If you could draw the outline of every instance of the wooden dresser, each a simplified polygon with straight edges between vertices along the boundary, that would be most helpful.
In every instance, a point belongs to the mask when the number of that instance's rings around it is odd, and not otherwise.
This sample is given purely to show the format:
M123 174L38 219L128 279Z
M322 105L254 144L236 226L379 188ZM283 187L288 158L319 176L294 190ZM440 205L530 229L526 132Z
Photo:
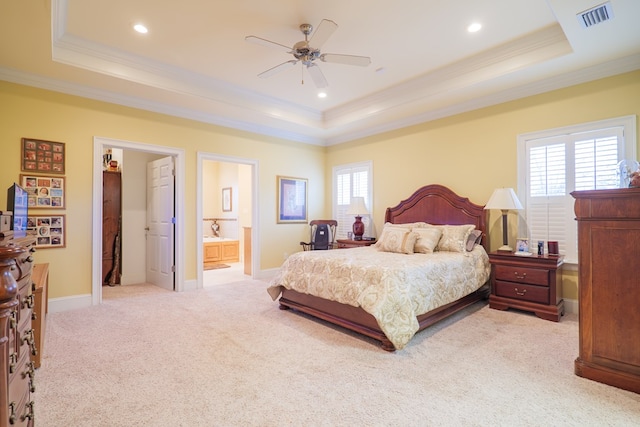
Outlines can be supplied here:
M31 396L34 391L34 379L35 365L31 358L37 352L34 331L32 327L32 311L34 303L31 280L33 265L34 237L0 242L0 361L1 365L0 376L0 427L15 426L34 426L34 403Z
M640 188L624 188L611 190L580 191L571 193L575 200L575 212L578 223L579 267L579 355L575 362L575 373L580 376L635 392L640 394L640 262Z

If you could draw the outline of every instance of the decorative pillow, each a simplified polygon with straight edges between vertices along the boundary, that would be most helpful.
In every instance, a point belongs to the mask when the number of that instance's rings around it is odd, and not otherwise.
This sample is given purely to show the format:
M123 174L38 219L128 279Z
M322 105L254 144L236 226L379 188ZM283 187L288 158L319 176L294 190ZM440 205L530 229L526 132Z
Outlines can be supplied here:
M435 249L442 235L442 231L438 228L434 227L428 228L414 228L412 231L418 234L419 237L417 238L414 249L414 252L419 253L432 253Z
M385 227L382 232L381 236L376 244L376 248L381 251L388 252L410 254L414 254L414 248L418 235L417 233L413 232L408 229L400 227Z
M425 222L413 222L415 223L410 223L404 224L402 225L409 226L413 229L418 228L422 228L431 227L431 225Z
M384 234L384 230L387 229L400 229L406 231L411 231L410 225L406 224L396 224L388 222L387 222L383 225L383 229L381 235L373 245L373 246L377 247L381 246L381 241Z
M441 251L458 252L466 252L466 245L470 232L475 229L475 225L444 225L442 226L436 226L442 230L442 235L435 250Z
M470 233L466 244L466 250L468 251L472 251L476 245L480 244L481 243L482 235L482 231L473 229Z
M388 227L393 228L402 228L406 229L410 231L412 227L412 224L410 223L403 224L405 223L396 224L388 222L384 224L383 229Z

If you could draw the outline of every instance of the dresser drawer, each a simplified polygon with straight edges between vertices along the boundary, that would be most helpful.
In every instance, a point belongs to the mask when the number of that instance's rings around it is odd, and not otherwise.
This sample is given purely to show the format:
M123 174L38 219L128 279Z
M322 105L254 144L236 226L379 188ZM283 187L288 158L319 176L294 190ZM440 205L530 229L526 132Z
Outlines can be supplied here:
M544 304L549 304L549 288L544 286L527 285L525 284L496 280L495 285L495 295L512 299L532 302Z
M531 284L543 286L549 286L549 270L526 267L519 267L507 265L495 265L495 279L498 280L509 281L527 284Z

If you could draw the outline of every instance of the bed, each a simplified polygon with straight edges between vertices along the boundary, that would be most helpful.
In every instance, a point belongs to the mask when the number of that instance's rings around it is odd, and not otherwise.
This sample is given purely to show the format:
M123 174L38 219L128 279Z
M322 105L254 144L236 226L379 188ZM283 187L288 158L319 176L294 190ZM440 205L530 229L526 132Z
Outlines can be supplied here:
M419 189L407 199L385 211L385 225L378 246L298 253L291 255L268 286L268 292L283 310L293 309L380 341L382 349L389 351L404 348L415 333L488 296L490 268L487 255L486 214L482 206L473 203L441 185L428 185ZM425 228L440 224L440 229L456 229L468 225L479 232L478 244L468 252L457 254L436 250L430 254L413 254L387 253L379 247L388 231L393 231L393 224L426 224ZM432 276L440 281L453 278L444 291L423 288L416 283ZM384 292L390 294L381 302L375 299ZM439 267L441 260L446 260L452 267ZM438 259L438 266L432 263L430 259ZM450 269L443 273L443 268Z

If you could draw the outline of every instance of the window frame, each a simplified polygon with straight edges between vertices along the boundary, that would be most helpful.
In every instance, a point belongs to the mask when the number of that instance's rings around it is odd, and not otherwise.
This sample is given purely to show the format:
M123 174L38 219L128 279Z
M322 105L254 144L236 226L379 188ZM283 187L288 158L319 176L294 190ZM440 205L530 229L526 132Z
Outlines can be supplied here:
M365 236L374 236L373 203L373 162L370 160L338 165L332 167L332 215L338 222L338 227L336 231L336 239L347 239L346 230L350 230L353 222L346 224L341 224L341 219L339 214L338 191L338 174L344 174L346 170L365 169L368 175L367 180L367 195L365 201L369 210L369 215L363 216L362 221L365 225ZM353 192L353 187L351 187L351 197L354 197Z

